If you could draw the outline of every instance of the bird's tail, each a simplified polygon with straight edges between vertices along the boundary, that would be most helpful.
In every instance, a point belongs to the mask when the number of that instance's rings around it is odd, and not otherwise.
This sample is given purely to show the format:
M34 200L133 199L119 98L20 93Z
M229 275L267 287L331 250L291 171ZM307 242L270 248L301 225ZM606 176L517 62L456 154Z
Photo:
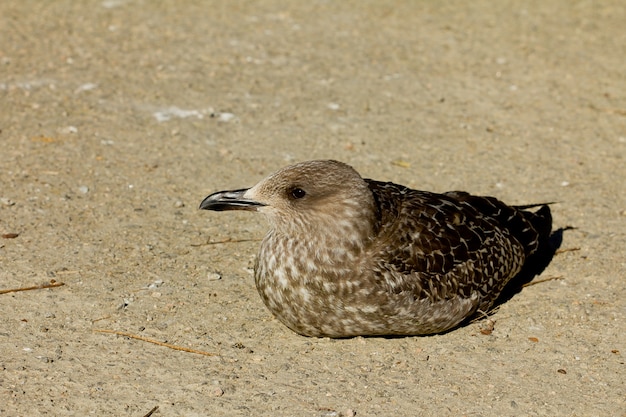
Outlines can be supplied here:
M538 204L519 206L515 206L515 207L527 222L532 226L532 230L523 229L522 233L528 235L531 241L537 242L528 249L532 249L530 253L534 252L541 246L548 242L552 229L552 217L549 205L550 203L546 203L542 204ZM528 210L536 207L540 207L536 212Z
M515 294L520 291L522 287L545 269L550 262L555 252L556 248L551 240L552 230L552 218L549 203L539 204L512 207L516 212L517 224L515 237L524 245L527 257L521 270L506 286L495 303L496 306L509 299ZM538 208L540 209L534 211L528 210Z

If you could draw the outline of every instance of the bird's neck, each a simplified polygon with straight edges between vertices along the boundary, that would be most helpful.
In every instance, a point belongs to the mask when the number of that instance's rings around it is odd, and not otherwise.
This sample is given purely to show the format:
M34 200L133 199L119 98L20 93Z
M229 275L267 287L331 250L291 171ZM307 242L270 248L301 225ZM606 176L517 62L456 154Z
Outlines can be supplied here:
M331 268L336 270L337 266L342 264L351 265L366 251L375 235L377 224L375 220L375 213L369 206L354 206L338 207L334 210L307 216L293 217L289 223L284 222L273 224L262 245L262 252L266 251L265 256L273 256L268 252L275 251L275 263L287 263L297 266L298 270L312 272L322 269Z

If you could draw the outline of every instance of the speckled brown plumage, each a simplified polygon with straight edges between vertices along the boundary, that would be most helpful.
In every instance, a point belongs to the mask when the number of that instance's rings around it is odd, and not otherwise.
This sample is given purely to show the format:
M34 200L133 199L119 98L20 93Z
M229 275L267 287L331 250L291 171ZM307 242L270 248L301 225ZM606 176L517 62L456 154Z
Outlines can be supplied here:
M256 286L265 304L279 320L297 333L310 336L347 337L361 335L418 335L442 332L454 327L478 311L488 311L507 282L519 272L526 261L548 237L551 230L550 208L545 204L536 212L527 211L534 206L510 207L492 197L476 197L463 192L434 193L413 190L400 185L364 179L348 165L335 161L309 161L284 168L264 179L252 188L214 193L204 199L199 208L218 211L235 209L258 211L267 215L271 228L263 241L255 267Z

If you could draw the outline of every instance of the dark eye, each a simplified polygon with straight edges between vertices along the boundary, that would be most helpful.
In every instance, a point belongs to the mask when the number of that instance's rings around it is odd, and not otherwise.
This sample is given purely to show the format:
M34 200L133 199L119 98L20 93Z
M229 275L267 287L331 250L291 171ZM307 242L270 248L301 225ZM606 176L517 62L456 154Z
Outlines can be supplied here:
M290 192L290 196L295 199L299 199L303 198L306 194L306 193L303 189L299 188L293 188Z

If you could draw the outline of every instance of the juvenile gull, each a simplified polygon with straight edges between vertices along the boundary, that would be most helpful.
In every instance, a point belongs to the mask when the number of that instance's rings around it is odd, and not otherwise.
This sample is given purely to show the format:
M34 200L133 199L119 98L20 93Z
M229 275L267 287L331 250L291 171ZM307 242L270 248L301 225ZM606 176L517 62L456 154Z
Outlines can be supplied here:
M283 323L297 333L308 336L347 337L361 335L420 335L442 332L452 328L479 311L487 312L509 280L518 274L525 262L549 236L551 229L551 210L545 204L536 212L527 211L534 206L510 207L492 197L479 197L457 191L440 194L410 189L393 183L363 179L350 165L330 160L318 160L289 166L270 175L251 188L212 193L202 201L200 208L214 211L233 210L257 211L266 215L271 227L262 243L255 265L255 281L259 294L270 311Z

